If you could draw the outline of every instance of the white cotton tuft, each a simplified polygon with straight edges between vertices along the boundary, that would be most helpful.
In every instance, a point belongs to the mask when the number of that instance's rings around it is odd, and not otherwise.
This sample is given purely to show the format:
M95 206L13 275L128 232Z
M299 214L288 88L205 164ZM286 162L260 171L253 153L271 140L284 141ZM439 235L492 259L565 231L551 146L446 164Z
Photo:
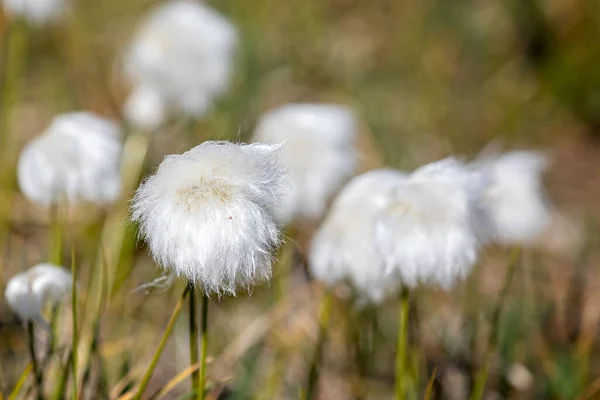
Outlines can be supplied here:
M470 271L476 261L479 248L484 238L477 237L482 221L482 212L480 208L480 198L487 184L483 175L473 171L454 159L445 159L425 166L416 170L401 184L394 188L387 203L377 220L377 242L386 258L387 270L398 273L404 285L411 287L423 282L437 284L445 288L451 287L457 279L465 277Z
M57 305L64 298L69 295L72 287L72 276L69 272L62 268L51 264L43 263L35 266L30 269L11 278L8 283L5 292L5 296L8 303L15 313L24 321L37 320L43 320L42 313L45 304Z
M313 238L309 256L311 272L314 277L330 286L343 281L349 281L356 290L362 301L379 303L399 289L400 283L398 274L386 270L386 260L377 243L376 221L388 201L393 188L405 181L407 177L402 173L389 169L382 169L365 173L354 178L344 187L331 206L330 212Z
M207 111L215 98L225 92L229 87L233 66L233 61L237 40L237 34L233 25L224 17L203 3L187 0L175 0L157 6L140 26L126 55L125 64L125 71L136 91L140 88L151 88L171 110L195 117L200 117ZM140 122L136 118L132 118L132 123Z
M275 210L277 221L281 224L294 220L307 220L312 221L320 219L324 214L329 201L342 186L347 181L355 174L358 166L358 155L355 145L357 130L356 116L349 108L331 104L289 104L266 113L258 123L255 134L255 141L270 143L284 143L279 155L281 164L286 169L288 184L285 195Z
M56 22L61 19L69 8L69 3L65 0L2 0L3 7L6 14L14 17L21 18L35 26L41 26Z
M90 113L77 112L64 114L54 118L47 130L27 144L20 155L17 172L19 186L26 197L39 204L46 206L65 199L69 202L82 200L100 204L112 203L120 195L121 183L119 168L122 147L119 137L119 125Z
M206 292L227 293L234 294L237 287L247 288L271 277L272 251L280 242L280 233L270 211L278 201L284 175L277 162L277 146L258 144L243 145L226 142L208 141L180 155L167 156L154 175L150 176L138 189L133 201L132 218L140 224L141 236L145 238L155 259L163 268L202 286Z
M148 86L141 85L135 88L129 96L124 106L124 114L127 121L137 128L147 131L154 131L163 125L166 120L166 106L159 92Z
M535 240L548 224L550 219L550 213L540 176L548 165L548 159L542 153L527 151L515 151L485 158L473 164L475 168L490 176L490 185L485 192L483 203L488 219L488 234L491 240L501 244L528 244Z

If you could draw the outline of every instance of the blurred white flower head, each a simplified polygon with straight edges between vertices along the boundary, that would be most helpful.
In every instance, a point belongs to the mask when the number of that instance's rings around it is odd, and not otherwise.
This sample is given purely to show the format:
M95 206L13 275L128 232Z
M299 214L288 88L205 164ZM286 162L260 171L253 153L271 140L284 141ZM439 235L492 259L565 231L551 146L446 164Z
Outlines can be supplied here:
M356 117L350 109L342 106L330 104L289 104L268 112L262 117L257 126L255 136L256 141L270 143L283 143L283 147L279 154L281 164L286 169L288 184L285 195L275 210L277 221L281 224L294 220L318 220L324 215L328 202L344 183L350 179L356 172L358 164L358 154L354 144L357 133Z
M58 21L62 18L68 9L69 4L67 0L2 0L3 7L6 14L16 18L21 18L33 25L37 26L41 26Z
M127 121L131 123L134 127L147 131L154 131L163 125L167 118L167 112L164 100L158 92L150 87L142 85L138 85L129 96L124 106L123 112Z
M233 25L224 17L203 3L189 0L175 0L157 6L140 26L126 55L125 62L125 71L134 88L132 95L139 98L128 100L128 110L125 116L132 117L131 122L136 123L140 107L148 114L151 110L164 112L164 110L149 105L148 93L161 98L161 103L167 105L171 110L195 117L201 117L212 104L214 98L225 92L229 87L237 38L237 34ZM144 100L140 100L140 86L146 91ZM163 119L155 115L146 115L154 121ZM138 112L131 113L132 109L138 109Z
M22 151L18 164L18 182L22 192L29 199L41 205L48 205L64 200L71 202L82 200L100 204L110 203L119 196L121 185L119 167L122 148L119 128L117 124L90 113L82 112L61 114L55 118L45 132L28 143Z
M376 228L376 221L382 210L388 202L392 189L406 180L406 176L400 172L389 169L382 169L365 173L354 178L344 187L333 203L329 213L313 239L309 256L311 272L314 277L329 286L348 280L356 290L362 302L379 303L399 289L401 281L398 274L386 271L386 260L377 243Z
M490 185L485 192L483 201L488 219L487 234L491 240L501 244L528 244L535 240L548 224L550 219L550 213L540 176L548 165L547 157L540 153L528 151L516 151L488 157L478 161L474 164L475 168L487 174L490 178Z
M208 141L180 155L167 156L154 175L150 176L138 189L132 204L132 219L140 223L141 235L148 243L153 257L163 268L202 286L206 292L227 293L234 294L237 287L247 287L271 277L272 251L279 243L280 233L271 213L272 208L280 200L279 192L284 175L277 162L277 146L258 144L249 145Z
M42 314L44 306L47 304L57 305L70 293L72 286L72 276L69 272L62 268L51 264L42 263L35 266L30 269L11 278L8 283L5 292L5 296L9 305L20 318L25 321L34 320L43 322L43 318Z
M377 242L386 259L386 268L399 274L405 286L414 286L421 282L437 284L447 289L457 280L467 275L476 261L479 247L483 240L477 236L482 222L481 197L487 184L483 174L471 170L460 162L449 158L422 167L413 172L403 183L394 188L387 203L377 220Z

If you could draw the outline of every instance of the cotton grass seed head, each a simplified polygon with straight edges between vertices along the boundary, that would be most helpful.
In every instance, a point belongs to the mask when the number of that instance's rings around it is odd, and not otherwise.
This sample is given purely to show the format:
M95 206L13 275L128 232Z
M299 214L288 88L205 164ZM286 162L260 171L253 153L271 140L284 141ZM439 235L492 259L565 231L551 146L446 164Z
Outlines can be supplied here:
M154 175L150 176L138 189L133 201L132 218L140 224L141 236L145 238L155 259L163 268L202 286L207 293L213 292L234 294L237 287L247 288L271 276L271 251L280 243L279 231L272 217L272 209L279 200L279 192L284 175L276 160L277 146L258 144L249 145L208 141L180 155L167 156Z
M479 247L482 241L477 235L480 229L482 214L480 207L481 196L486 186L486 181L483 175L468 168L462 163L453 159L446 159L422 167L413 172L404 182L393 189L388 202L377 219L376 240L386 259L386 268L399 274L405 286L414 286L421 282L432 283L448 288L458 279L467 275L476 261Z
M226 91L229 86L237 40L236 30L228 20L209 7L200 2L185 0L175 0L157 6L143 22L136 33L125 57L125 72L134 87L133 96L140 96L140 87L162 98L162 103L167 105L174 111L195 117L203 116L212 103L214 98ZM140 98L127 101L129 109L143 107L139 104ZM131 123L138 122L133 117Z
M389 169L381 169L362 174L351 180L342 190L334 201L326 218L314 236L309 255L311 272L314 277L330 286L343 281L349 281L356 290L362 301L378 303L397 291L400 285L399 275L393 271L386 271L386 260L377 243L376 222L387 203L392 190L407 179L403 173Z
M77 112L64 114L55 118L45 132L28 143L22 151L18 164L18 182L22 192L30 200L45 206L64 200L71 202L82 200L100 204L110 203L118 197L121 186L119 166L122 147L119 137L119 129L116 124L90 113Z
M543 188L541 176L548 164L548 158L539 152L527 151L516 151L487 157L475 163L473 167L490 175L490 185L485 192L483 200L488 219L488 234L492 241L502 244L527 244L535 240L549 223L550 215L548 204Z
M43 321L42 313L43 309L46 304L56 305L71 292L72 284L72 277L70 273L62 268L51 264L42 263L35 266L30 269L11 278L8 283L5 292L5 296L9 305L18 316L25 321L34 320Z
M37 26L41 26L56 22L62 18L66 12L69 4L66 0L2 0L3 7L6 14L14 18L21 18L30 24Z
M289 104L269 112L262 117L257 126L255 135L256 141L271 143L284 143L280 155L280 162L286 170L289 184L282 202L278 206L275 211L278 222L282 224L292 220L318 220L324 215L328 202L344 183L356 173L358 160L355 142L357 131L356 117L350 109L342 106L330 104Z

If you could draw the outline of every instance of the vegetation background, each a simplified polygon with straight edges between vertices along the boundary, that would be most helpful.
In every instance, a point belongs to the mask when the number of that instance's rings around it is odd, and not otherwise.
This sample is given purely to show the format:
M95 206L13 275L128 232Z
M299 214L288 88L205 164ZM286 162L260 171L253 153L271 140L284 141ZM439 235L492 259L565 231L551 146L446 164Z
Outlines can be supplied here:
M547 185L555 211L553 223L539 245L524 252L501 319L498 350L492 361L488 398L600 399L598 224L600 197L600 2L596 0L407 0L217 0L206 2L230 18L239 29L241 42L233 87L200 122L176 121L151 138L144 169L150 173L166 154L183 151L207 139L248 140L261 113L288 102L336 102L352 106L360 116L368 168L387 165L408 170L454 153L472 159L485 147L544 149L552 156L553 164L547 175ZM20 147L46 127L56 113L86 109L117 120L129 89L122 76L121 59L138 20L158 1L78 0L68 24L28 31L19 85L2 128L2 229L0 287L14 274L50 257L48 213L22 198L14 181L14 167ZM146 368L184 284L179 283L164 292L133 290L160 275L141 242L136 245L136 227L126 222L113 224L113 230L124 226L127 240L122 250L111 249L102 232L105 221L126 221L127 192L119 205L102 211L91 207L69 209L62 250L63 266L75 261L79 276L81 330L79 379L85 387L84 398L118 398L133 387ZM320 287L306 280L298 258L283 250L274 281L236 298L214 298L210 306L209 383L215 399L299 399L315 344ZM473 276L450 293L428 288L419 292L411 321L411 356L416 399L423 397L432 375L434 397L466 399L471 378L483 360L492 309L503 281L508 259L507 249L491 249L484 254ZM366 399L392 399L397 302L393 299L376 310L349 311L343 301L337 301L320 368L319 389L321 399L355 399L357 391ZM189 388L187 322L183 313L146 393L157 398L183 399ZM0 306L0 397L9 395L29 361L23 327L2 298ZM56 320L58 349L48 362L46 385L49 393L59 381L71 335L69 306ZM14 27L0 15L2 58L7 60L7 42ZM302 226L295 242L297 256L304 253L311 228ZM0 63L4 85L10 80L4 61ZM19 396L33 396L28 380ZM49 340L40 332L39 343ZM184 370L181 381L172 379Z

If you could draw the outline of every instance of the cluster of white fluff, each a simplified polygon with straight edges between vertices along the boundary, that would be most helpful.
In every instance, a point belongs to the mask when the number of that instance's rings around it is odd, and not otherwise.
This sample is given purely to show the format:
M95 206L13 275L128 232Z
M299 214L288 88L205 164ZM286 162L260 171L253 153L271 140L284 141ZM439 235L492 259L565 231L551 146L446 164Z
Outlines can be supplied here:
M411 287L423 282L434 283L447 288L468 273L476 260L480 242L477 237L479 214L479 208L476 203L485 186L481 175L471 171L461 163L452 159L447 159L423 167L410 174L385 169L368 172L353 179L342 191L333 204L330 213L313 239L310 257L312 274L329 285L348 279L363 299L377 303L398 290L401 285Z
M275 210L276 218L280 224L293 220L318 220L324 215L328 202L344 183L356 173L358 159L355 142L357 132L356 117L351 110L343 106L328 104L289 104L273 110L264 115L257 125L255 136L257 141L271 143L285 143L279 155L282 166L286 169L288 184L285 195Z
M206 112L215 97L223 93L229 86L237 37L236 30L230 22L211 8L199 2L188 0L176 0L159 5L140 26L126 55L125 66L126 73L134 87L133 91L125 106L125 114L132 124L144 129L155 129L163 123L166 115L166 108L191 116L198 117Z
M43 263L37 265L26 271L11 278L8 283L5 292L5 296L9 305L20 318L25 321L35 320L43 323L43 318L42 314L44 306L48 304L56 305L68 295L72 287L72 275L67 271L62 268L49 264Z
M253 284L269 278L271 274L272 250L279 244L280 234L272 215L272 209L279 201L279 191L285 175L277 162L277 146L258 144L248 145L208 141L183 154L167 156L154 175L149 177L138 189L133 201L133 219L140 224L141 234L149 244L152 255L163 268L202 286L206 292L227 293L234 294L237 287L249 287Z
M65 0L2 0L3 7L6 14L15 17L21 18L33 25L39 26L54 22L60 19L64 15L68 8L68 2Z
M502 244L527 244L535 240L548 224L550 212L541 181L541 175L549 163L547 159L542 153L527 151L516 151L484 158L474 163L474 167L488 176L490 180L490 184L484 194L483 201L487 217L487 234L490 240Z
M101 204L110 203L119 196L121 185L119 167L122 148L119 129L116 124L90 113L77 112L56 116L45 132L27 144L21 153L18 165L18 183L24 195L31 200L41 205L48 205L65 199L70 202L83 200Z
M387 274L385 267L385 259L376 242L376 226L375 221L389 200L391 189L406 179L404 174L390 169L382 169L373 171L357 176L346 185L335 200L327 217L313 239L309 255L311 272L314 277L330 286L345 280L350 281L364 301L379 303L389 294L393 293L399 286L399 277L394 274Z
M459 161L452 159L445 159L425 166L418 169L392 191L389 201L377 220L376 240L386 259L386 271L399 274L405 286L414 286L421 282L430 282L448 289L458 279L465 277L470 271L476 260L479 248L484 238L480 236L483 213L480 203L482 195L488 183L482 174L472 171Z

